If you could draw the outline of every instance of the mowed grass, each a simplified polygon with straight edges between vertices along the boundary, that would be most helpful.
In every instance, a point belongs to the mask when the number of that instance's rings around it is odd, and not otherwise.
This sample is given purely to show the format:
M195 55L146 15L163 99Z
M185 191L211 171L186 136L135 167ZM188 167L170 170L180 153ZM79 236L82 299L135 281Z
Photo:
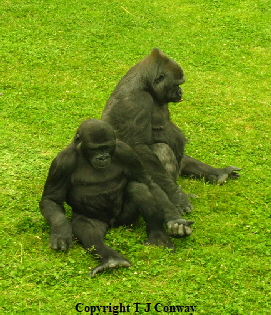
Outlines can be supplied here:
M81 302L84 306L131 305L129 315L135 312L135 303L139 303L140 314L145 314L146 303L152 303L150 314L178 314L165 307L171 305L196 306L196 310L189 308L191 314L242 315L265 315L270 313L271 303L270 241L271 175L270 164L271 146L270 141L271 127L271 4L269 0L219 1L210 0L106 1L65 1L9 0L0 3L1 44L0 48L1 164L1 284L1 312L5 314L79 314L74 307ZM173 254L164 249L144 246L145 232L143 221L130 228L113 229L107 236L107 244L124 254L133 264L131 268L106 271L92 279L87 274L98 262L86 253L78 243L66 253L55 252L48 247L49 228L39 212L38 204L51 160L69 143L82 120L89 118L100 118L102 110L113 88L129 68L157 46L183 66L187 80L183 87L185 102L171 105L172 120L183 130L190 141L187 147L187 154L218 167L234 165L242 168L240 179L218 187L199 180L179 179L184 191L200 196L192 201L195 209L187 218L195 220L193 233L189 238L174 240L177 251ZM156 303L160 303L158 309L153 308Z

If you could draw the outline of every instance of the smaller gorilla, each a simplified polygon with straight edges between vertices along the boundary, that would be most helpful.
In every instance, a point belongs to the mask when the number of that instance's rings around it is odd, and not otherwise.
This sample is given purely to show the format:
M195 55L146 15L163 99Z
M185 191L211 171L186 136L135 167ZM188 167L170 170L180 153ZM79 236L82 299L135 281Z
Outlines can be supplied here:
M104 241L105 234L111 226L132 224L141 214L146 224L147 244L160 245L173 248L173 244L164 228L164 222L167 226L169 234L176 237L186 237L192 233L190 225L194 222L183 219L174 205L168 200L167 196L158 185L153 183L145 171L137 155L130 146L116 139L113 128L107 123L100 120L91 119L83 122L80 126L72 143L59 153L51 164L40 204L41 213L48 220L50 227L50 244L53 249L65 250L72 245L72 234L79 239L84 248L94 253L101 259L101 263L91 270L90 277L108 268L121 267L128 267L132 264L122 255L106 245ZM65 215L64 202L71 206L73 213L71 223Z

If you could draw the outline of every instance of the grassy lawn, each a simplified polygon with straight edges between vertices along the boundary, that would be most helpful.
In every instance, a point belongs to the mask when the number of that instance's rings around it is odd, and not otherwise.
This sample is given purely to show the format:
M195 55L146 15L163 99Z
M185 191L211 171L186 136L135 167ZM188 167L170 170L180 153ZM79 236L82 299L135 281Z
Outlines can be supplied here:
M131 305L130 310L119 314L134 314L138 302L138 314L178 314L171 306L187 306L178 313L230 315L268 315L271 308L271 214L271 143L271 2L267 0L182 0L133 1L123 0L100 1L90 0L2 0L0 6L1 44L0 48L1 166L1 268L1 314L90 314L90 306L106 306ZM48 247L48 226L39 212L38 204L50 163L57 153L69 143L82 119L99 118L106 101L117 82L132 65L149 53L153 47L158 47L183 66L187 80L183 88L185 101L171 106L172 120L183 129L190 141L187 147L187 154L218 167L230 165L242 167L241 178L236 181L228 181L224 186L214 186L199 180L185 179L179 180L185 191L200 196L193 201L195 209L187 218L195 220L194 232L189 238L174 240L177 249L174 255L161 248L144 247L145 230L142 222L134 227L114 229L108 234L107 244L123 253L133 264L131 268L106 271L92 279L87 275L97 262L85 253L79 243L66 253L55 252ZM106 312L95 310L94 314L118 314L107 308ZM147 312L147 303L151 303L151 310ZM80 312L74 309L78 302Z

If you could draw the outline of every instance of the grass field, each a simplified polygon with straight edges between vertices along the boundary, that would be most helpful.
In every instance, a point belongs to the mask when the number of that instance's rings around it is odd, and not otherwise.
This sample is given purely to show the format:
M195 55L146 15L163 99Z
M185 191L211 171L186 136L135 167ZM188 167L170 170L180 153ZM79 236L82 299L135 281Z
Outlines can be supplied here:
M90 314L90 306L130 305L123 314L137 314L163 314L268 315L271 308L271 243L270 239L271 221L271 143L271 2L267 0L183 0L132 1L58 0L3 0L0 5L1 44L0 48L1 164L1 278L1 314ZM144 247L145 230L142 223L130 228L113 229L108 235L107 244L123 253L133 264L131 268L106 271L92 279L88 277L89 271L97 262L85 253L79 244L65 254L48 249L48 226L40 214L38 205L50 163L57 153L69 143L82 119L99 118L106 101L117 82L131 66L150 52L153 47L158 47L183 66L187 80L183 87L185 102L171 105L172 118L190 140L186 152L198 159L219 167L230 165L242 167L241 178L221 186L210 185L199 180L180 179L184 191L200 196L193 201L195 209L187 218L195 220L194 233L187 239L174 240L177 250L173 255L162 248ZM118 314L107 307L106 312L95 310L94 314ZM180 311L168 306L187 306Z

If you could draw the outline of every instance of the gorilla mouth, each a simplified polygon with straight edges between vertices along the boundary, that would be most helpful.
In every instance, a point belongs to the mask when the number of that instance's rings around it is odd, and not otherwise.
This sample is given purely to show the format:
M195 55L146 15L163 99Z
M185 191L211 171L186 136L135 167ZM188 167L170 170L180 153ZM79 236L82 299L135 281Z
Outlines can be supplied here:
M95 163L95 168L99 169L103 169L107 167L110 163L106 162L104 163Z
M94 161L96 162L92 161L92 165L97 169L103 169L107 167L107 165L108 167L110 163L110 159L105 159L107 160L100 160L96 161L98 160Z
M173 101L175 103L180 102L184 100L183 97L182 99L180 95L180 98L177 99Z
M182 95L177 95L179 96L175 98L172 102L176 103L180 102L184 100L182 97Z
M183 101L182 96L182 91L180 87L179 86L175 93L176 97L174 101L172 102L179 102Z

